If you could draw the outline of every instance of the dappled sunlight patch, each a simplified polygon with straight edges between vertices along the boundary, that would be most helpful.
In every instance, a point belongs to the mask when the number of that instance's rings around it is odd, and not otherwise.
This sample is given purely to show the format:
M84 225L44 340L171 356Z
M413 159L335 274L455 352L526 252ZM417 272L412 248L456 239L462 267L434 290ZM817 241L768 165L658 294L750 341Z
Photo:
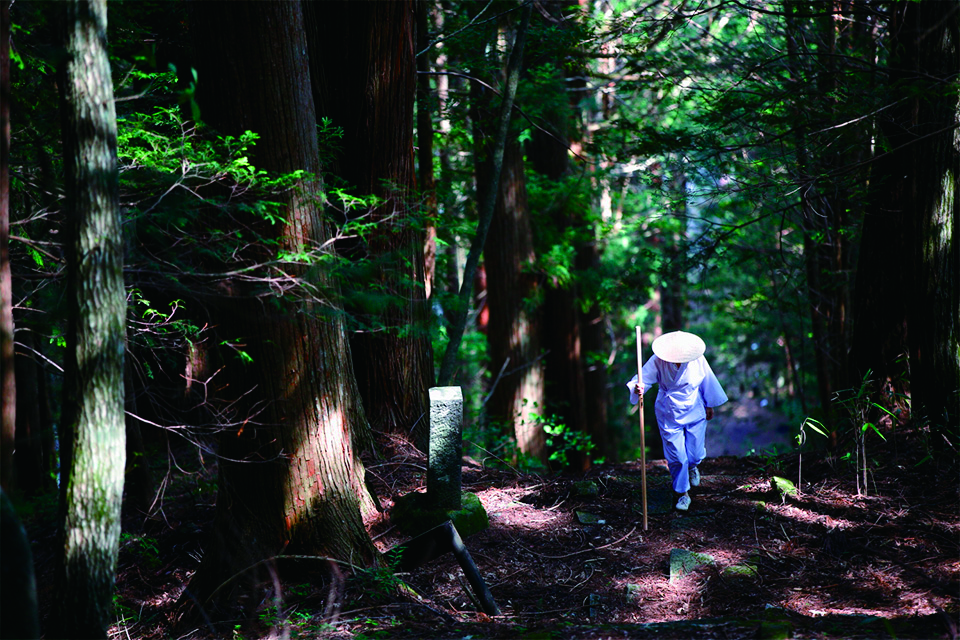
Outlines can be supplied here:
M517 487L511 487L505 488L491 487L485 490L476 492L487 512L491 525L501 526L512 529L525 529L535 531L543 531L557 526L564 522L569 522L570 518L568 514L547 509L541 509L521 501L525 497L533 493L528 489Z

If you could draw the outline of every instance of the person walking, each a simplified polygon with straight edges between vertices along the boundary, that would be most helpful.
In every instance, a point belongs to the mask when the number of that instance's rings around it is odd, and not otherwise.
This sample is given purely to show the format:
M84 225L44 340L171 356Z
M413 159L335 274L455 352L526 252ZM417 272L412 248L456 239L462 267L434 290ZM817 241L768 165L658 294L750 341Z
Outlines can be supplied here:
M729 399L704 356L706 345L696 334L680 331L662 334L652 343L653 354L641 368L642 381L637 374L626 384L630 392L630 403L636 405L642 397L645 388L655 384L659 385L655 408L655 412L674 491L679 496L675 507L682 512L688 510L691 503L689 489L700 485L700 473L698 467L706 455L705 439L706 421L713 418L714 408L725 403Z

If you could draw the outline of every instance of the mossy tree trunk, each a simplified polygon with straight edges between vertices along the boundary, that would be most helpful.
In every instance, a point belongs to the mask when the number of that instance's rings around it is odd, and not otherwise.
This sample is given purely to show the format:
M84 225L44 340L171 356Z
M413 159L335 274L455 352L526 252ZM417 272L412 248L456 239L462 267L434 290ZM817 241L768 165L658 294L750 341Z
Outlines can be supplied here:
M67 249L68 278L66 291L68 322L61 442L61 517L60 560L57 567L54 624L50 637L105 638L111 618L118 550L125 456L124 409L124 337L126 302L123 275L123 247L118 196L117 133L110 65L106 45L106 0L76 0L60 5L66 57L60 71L62 130L64 145L68 226Z

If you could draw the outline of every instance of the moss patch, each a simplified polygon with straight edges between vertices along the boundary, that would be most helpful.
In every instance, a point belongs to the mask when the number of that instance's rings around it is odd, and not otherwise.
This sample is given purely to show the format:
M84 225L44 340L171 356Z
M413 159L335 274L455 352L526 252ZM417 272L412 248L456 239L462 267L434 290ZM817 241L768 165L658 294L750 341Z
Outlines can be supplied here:
M488 525L488 516L477 495L467 492L461 492L461 510L434 509L428 504L427 493L411 493L399 498L390 513L391 522L407 535L416 536L450 519L462 538L486 529Z

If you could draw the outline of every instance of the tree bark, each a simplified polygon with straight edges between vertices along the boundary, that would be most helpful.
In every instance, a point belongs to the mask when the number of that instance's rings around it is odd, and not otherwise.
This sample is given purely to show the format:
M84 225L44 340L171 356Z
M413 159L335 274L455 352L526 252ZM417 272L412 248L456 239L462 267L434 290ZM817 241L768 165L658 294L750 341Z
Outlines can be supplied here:
M535 271L536 257L534 253L530 217L527 204L526 179L522 151L514 137L506 146L497 201L484 253L487 278L487 299L490 312L487 331L488 351L494 387L487 405L487 413L492 422L506 424L510 435L514 436L521 453L546 462L545 436L541 425L533 416L544 412L544 380L540 336L541 319L538 302L538 276ZM478 188L482 189L490 178L491 167L482 161L477 168Z
M126 302L123 275L123 246L119 212L116 123L110 65L106 45L106 0L75 0L63 5L63 30L66 58L60 71L62 130L64 146L68 224L67 341L61 443L61 522L53 637L104 638L112 618L114 576L118 553L125 456L123 370Z
M588 350L602 351L605 338L598 308L592 305L584 312L581 308L581 291L576 275L597 264L600 249L594 241L592 227L566 194L556 199L542 217L554 228L541 236L552 237L554 242L566 242L571 236L576 238L575 256L570 270L574 274L568 283L548 278L544 287L542 345L544 352L547 413L558 415L567 428L590 435L595 444L606 442L606 367L590 368L587 363ZM562 106L548 112L545 118L547 131L537 127L526 147L527 154L535 171L552 182L558 183L569 176L571 169L568 146L574 121L568 96L560 96L549 101ZM550 2L543 5L555 21L564 20L561 3ZM588 456L578 454L572 465L586 470L590 463ZM568 86L564 79L555 83L562 87ZM546 61L532 60L531 67ZM551 247L537 246L537 250L542 251Z
M902 289L908 296L907 317L913 411L934 428L958 438L956 427L960 418L960 239L960 187L960 107L956 81L960 68L960 2L919 3L896 8L903 20L896 31L892 79L908 98L903 116L890 132L891 141L906 162L900 165L908 180L905 207L912 250L906 257L912 262L914 280Z
M870 376L881 384L890 404L899 404L898 397L911 393L913 415L937 428L956 423L960 410L960 345L960 302L958 298L958 266L960 258L957 210L960 173L960 139L956 75L960 69L958 34L960 3L949 2L897 4L891 11L891 58L888 64L887 99L893 106L879 122L887 150L876 160L870 202L864 222L857 279L856 319L852 359L855 376Z
M389 2L311 2L307 4L307 28L314 93L319 117L327 117L344 132L332 168L352 195L376 195L383 203L369 210L366 221L376 225L349 253L350 257L368 262L363 285L365 294L354 299L376 298L369 308L357 301L346 310L359 314L364 328L351 336L354 370L371 426L374 430L412 435L415 442L425 443L429 424L429 388L434 380L432 346L428 331L429 311L426 301L424 249L425 239L415 195L413 128L416 84L415 35L415 6L412 0Z
M432 66L432 49L429 45L429 14L432 3L427 0L417 0L416 6L417 18L416 34L417 72L417 148L419 189L425 220L426 236L424 242L424 296L429 300L432 296L436 274L437 242L437 223L439 211L434 168L434 152L433 141L434 131L432 114L436 104L431 88L429 72Z
M836 393L849 386L848 363L851 331L850 298L851 247L848 238L854 214L864 206L858 195L866 187L868 175L863 171L846 171L846 167L870 166L864 161L869 152L869 136L859 124L841 128L834 126L850 117L837 97L841 82L863 81L859 72L842 66L845 60L853 60L859 55L848 32L839 33L851 5L820 13L815 23L805 25L799 15L788 14L787 37L791 73L799 96L805 95L803 86L813 86L815 90L806 101L796 101L794 133L797 159L797 179L800 185L799 224L803 232L807 294L816 363L816 377L819 403L824 412L823 420L831 426L831 444L837 444L836 426L832 409ZM812 37L816 39L816 51L801 50L801 44ZM796 4L790 10L801 13L803 6ZM811 67L807 60L816 60L816 67Z
M220 436L220 481L212 540L180 604L189 621L201 609L219 619L242 586L233 577L249 568L242 580L256 582L281 551L327 556L356 564L370 563L376 553L362 523L361 510L372 507L357 449L368 429L354 376L336 287L324 270L287 262L282 268L291 278L288 291L277 293L266 282L230 281L216 310L219 338L245 351L247 363L224 357L224 372L237 414L234 428ZM252 261L272 256L269 246L290 254L316 253L330 234L319 213L320 192L316 118L307 58L307 44L300 2L234 3L227 12L220 3L195 3L191 27L199 76L199 101L206 120L224 133L236 135L248 128L262 135L253 155L253 164L276 174L304 170L306 175L293 190L280 194L285 208L282 222L271 225L255 219L244 220L260 238L241 259Z

